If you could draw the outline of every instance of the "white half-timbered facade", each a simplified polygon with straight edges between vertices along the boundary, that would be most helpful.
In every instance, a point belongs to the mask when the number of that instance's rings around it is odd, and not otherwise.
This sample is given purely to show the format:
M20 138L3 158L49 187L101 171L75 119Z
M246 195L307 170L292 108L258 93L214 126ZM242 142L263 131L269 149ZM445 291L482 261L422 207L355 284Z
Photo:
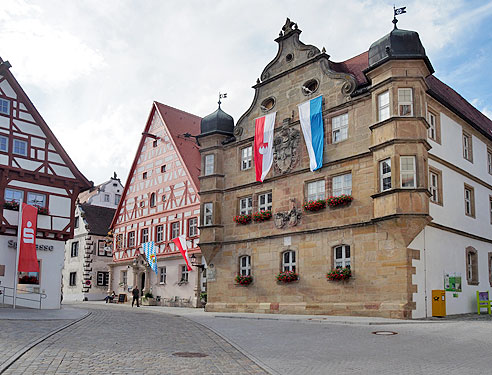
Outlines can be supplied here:
M21 199L26 203L38 206L37 233L37 253L40 264L40 273L35 275L19 275L19 289L26 294L33 292L46 294L41 304L41 308L60 308L61 272L63 264L64 242L73 237L75 201L79 193L90 188L91 184L76 167L10 71L10 64L0 59L0 267L0 287L7 287L6 294L13 294L7 289L13 287L14 281L16 249L16 238L18 218L18 206ZM36 306L25 300L19 300L18 305Z

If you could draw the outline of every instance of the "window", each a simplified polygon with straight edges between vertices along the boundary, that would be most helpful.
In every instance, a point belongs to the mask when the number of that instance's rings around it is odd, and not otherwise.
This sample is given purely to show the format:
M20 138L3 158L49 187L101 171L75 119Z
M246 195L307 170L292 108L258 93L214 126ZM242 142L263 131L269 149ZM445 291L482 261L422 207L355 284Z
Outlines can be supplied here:
M260 194L258 197L258 210L261 211L271 210L272 208L272 193L270 192L268 193Z
M241 170L246 170L251 168L252 166L252 146L244 147L241 151Z
M332 143L336 143L344 140L347 139L348 135L348 113L347 113L332 118Z
M437 141L437 137L436 120L436 116L431 112L429 112L428 115L428 121L429 125L428 134L429 138L434 140Z
M109 272L104 272L100 271L98 272L97 273L97 286L108 286L109 282Z
M475 217L474 193L474 189L470 186L465 184L464 193L465 214L471 217Z
M350 257L350 246L348 245L342 245L334 247L334 267L337 268L346 268L344 267L350 268L351 264Z
M188 221L188 235L189 237L193 237L198 235L198 222L197 218L190 218Z
M69 277L69 286L75 286L76 284L76 272L70 272Z
M115 205L118 205L121 199L121 195L119 194L115 194Z
M156 203L156 194L154 193L152 193L150 197L150 207L155 207Z
M145 202L143 201L141 201L139 205L142 209L143 208L145 207Z
M156 225L155 240L157 243L162 242L164 238L163 237L163 225L158 225L157 227Z
M110 195L108 194L104 194L104 202L110 202Z
M321 199L325 199L325 181L323 180L320 180L316 181L307 183L307 194L306 201L312 201Z
M149 241L149 233L148 228L144 228L142 229L141 230L141 243L145 243Z
M248 215L252 213L252 197L244 197L246 198L241 198L239 201L239 214L242 215Z
M105 241L103 240L98 240L98 255L101 256L106 256Z
M161 173L164 173L166 170L166 165L162 165L161 168Z
M19 276L18 283L20 284L24 284L39 285L40 283L40 274L37 272L19 272ZM38 266L41 271L41 263L42 262L38 261Z
M0 113L6 114L9 115L10 113L9 109L10 105L10 103L9 101L4 99L0 99Z
M4 198L6 202L13 202L20 203L20 202L23 197L23 193L22 191L6 188Z
M209 154L205 156L205 175L210 175L214 173L214 154Z
M385 191L391 189L392 186L391 181L391 159L389 158L379 162L380 168L380 191Z
M478 272L478 254L476 249L470 246L465 248L466 262L466 272L467 280L468 284L473 285L479 285Z
M472 139L471 135L467 134L468 133L463 132L463 157L467 160L472 162L473 161L472 148Z
M161 284L165 284L166 282L166 267L159 267L159 283Z
M415 160L415 156L400 156L400 183L402 188L416 188L416 173Z
M179 237L180 233L180 224L179 222L175 222L171 224L171 239Z
M413 106L412 89L410 88L402 88L398 89L398 98L399 116L413 116Z
M390 116L389 94L389 91L387 91L377 96L379 97L378 98L378 119L379 121L383 121L389 118Z
M72 241L71 248L71 257L78 257L79 242L77 241L73 242Z
M213 223L213 203L204 203L203 225L212 225Z
M491 225L492 223L492 196L489 196L489 208L490 220Z
M243 256L242 255L239 259L239 274L242 276L247 276L251 275L251 257L247 255Z
M153 141L153 146L154 148L157 147L158 143L158 141L156 140Z
M430 168L429 171L429 190L431 195L430 200L430 201L434 203L441 204L443 203L442 196L442 173L434 168Z
M17 139L14 139L13 142L13 153L16 154L24 156L27 156L27 143L28 142Z
M339 196L343 194L350 195L352 194L352 177L351 173L350 173L342 175L333 177L332 182L332 195L335 196Z
M133 231L128 233L128 240L127 246L130 247L134 247L135 245L135 232Z
M3 136L0 136L0 151L7 152L8 150L8 138Z
M186 265L181 265L180 270L180 282L183 283L187 283L188 281L188 277L189 273Z
M295 251L289 250L282 253L282 271L296 271L296 256Z
M118 234L116 237L116 248L117 250L121 250L123 247L123 234Z
M46 207L46 195L37 193L29 192L28 191L26 204L32 205L38 207Z
M147 180L147 172L143 172L142 178L145 180L146 178Z
M489 283L491 287L492 285L492 252L488 252L488 259L489 277Z
M77 216L76 218L75 216L74 223L74 228L79 228L79 216Z
M125 286L126 286L128 282L128 275L127 271L121 271L121 279L120 277L121 283Z
M487 152L487 161L488 173L491 174L492 174L492 150L488 149Z

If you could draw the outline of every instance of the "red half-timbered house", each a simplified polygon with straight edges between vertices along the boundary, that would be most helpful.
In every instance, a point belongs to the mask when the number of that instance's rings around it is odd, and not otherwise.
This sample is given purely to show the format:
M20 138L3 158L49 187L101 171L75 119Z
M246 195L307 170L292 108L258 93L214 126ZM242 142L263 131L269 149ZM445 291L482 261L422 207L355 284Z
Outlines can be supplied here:
M40 273L19 274L19 288L24 294L25 299L16 301L21 305L35 306L40 304L30 303L27 299L38 299L36 292L47 296L41 301L41 308L60 308L61 275L64 253L64 242L73 237L74 223L74 211L77 195L92 185L76 167L10 71L11 64L0 59L0 288L5 295L12 295L11 289L14 283L18 214L18 207L21 199L26 203L38 206L37 233L37 254L40 265ZM12 299L5 298L6 303L11 303Z
M110 267L111 290L127 294L136 285L143 294L149 292L163 304L187 306L197 306L203 282L200 272L186 270L185 261L171 239L186 234L189 252L199 255L200 251L198 246L199 234L198 226L200 210L198 191L199 190L200 156L197 143L190 135L199 135L201 118L157 102L154 102L138 147L121 200L112 223L114 242L113 263ZM154 241L157 251L158 275L149 268L143 255L142 244L149 241Z

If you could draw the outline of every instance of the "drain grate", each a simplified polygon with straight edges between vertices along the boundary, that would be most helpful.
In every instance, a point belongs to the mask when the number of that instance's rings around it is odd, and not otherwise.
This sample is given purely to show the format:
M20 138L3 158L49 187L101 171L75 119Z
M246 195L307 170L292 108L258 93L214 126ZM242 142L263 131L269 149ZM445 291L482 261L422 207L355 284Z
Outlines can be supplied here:
M372 334L379 335L394 335L398 334L397 332L389 331L374 331L376 332L372 332Z
M194 358L207 357L208 355L204 353L194 352L177 352L172 354L172 355L178 357L190 358Z

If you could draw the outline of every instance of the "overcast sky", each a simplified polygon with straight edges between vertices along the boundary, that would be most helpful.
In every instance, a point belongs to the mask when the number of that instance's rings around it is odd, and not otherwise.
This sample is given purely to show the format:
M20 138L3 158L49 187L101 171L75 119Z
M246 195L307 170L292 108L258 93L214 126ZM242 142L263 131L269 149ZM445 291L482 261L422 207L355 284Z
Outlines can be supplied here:
M250 106L254 93L252 88L264 67L273 59L277 51L276 37L288 16L302 29L301 41L326 49L332 61L342 61L367 50L371 43L392 30L393 1L319 0L222 0L181 1L159 0L41 0L37 1L3 0L0 9L1 57L12 64L12 72L75 163L88 179L98 184L108 179L115 170L125 183L146 120L154 100L203 117L217 109L218 91L229 93L221 107L237 120ZM399 17L398 28L418 31L423 44L435 70L435 75L453 88L488 116L492 118L492 26L492 1L465 0L417 1L398 2L396 7L407 6L407 13Z

